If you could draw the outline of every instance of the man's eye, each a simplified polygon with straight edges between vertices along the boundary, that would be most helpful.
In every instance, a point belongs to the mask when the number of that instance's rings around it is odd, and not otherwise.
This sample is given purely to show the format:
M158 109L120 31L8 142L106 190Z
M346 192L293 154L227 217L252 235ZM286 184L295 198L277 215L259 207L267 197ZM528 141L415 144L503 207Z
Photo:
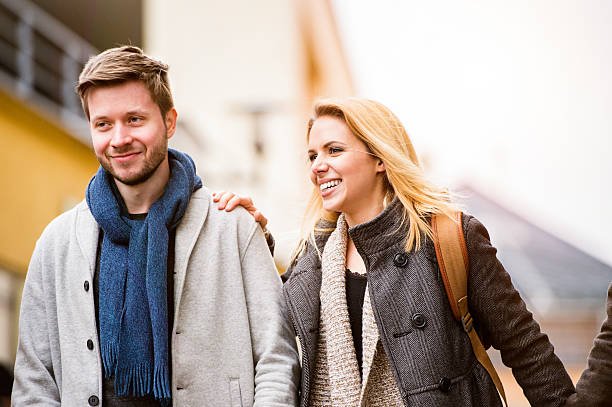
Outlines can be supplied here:
M142 121L143 120L139 117L131 117L129 120L130 123L138 123Z
M107 127L107 123L105 122L99 122L95 124L95 127L101 129L105 127Z

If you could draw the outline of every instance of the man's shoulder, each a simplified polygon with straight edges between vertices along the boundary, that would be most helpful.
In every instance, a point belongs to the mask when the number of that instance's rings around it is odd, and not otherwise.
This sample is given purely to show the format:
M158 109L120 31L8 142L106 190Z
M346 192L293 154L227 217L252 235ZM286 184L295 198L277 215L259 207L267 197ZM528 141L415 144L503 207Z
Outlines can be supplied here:
M218 203L213 201L210 192L206 187L202 187L193 193L191 199L195 200L194 204L200 206L205 207L207 211L207 222L226 226L233 225L238 225L250 228L255 222L253 218L243 207L239 206L229 212L218 209Z
M55 239L59 237L65 237L68 232L74 229L78 218L83 216L91 218L93 221L93 218L85 201L81 201L79 204L57 216L47 225L41 235L40 240Z
M236 237L239 242L247 242L253 234L256 224L252 216L240 206L229 212L218 209L218 204L213 202L211 194L207 188L203 187L193 193L191 197L188 209L183 218L179 227L180 233L197 233L202 237L209 238L213 236L224 235L226 241L233 240L232 236Z

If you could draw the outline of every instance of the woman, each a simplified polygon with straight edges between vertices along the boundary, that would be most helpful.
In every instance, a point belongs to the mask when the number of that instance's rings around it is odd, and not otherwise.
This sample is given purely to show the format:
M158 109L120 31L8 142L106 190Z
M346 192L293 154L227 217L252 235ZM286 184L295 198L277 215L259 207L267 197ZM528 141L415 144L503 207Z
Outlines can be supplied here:
M304 232L293 261L285 275L284 298L302 350L301 406L354 405L389 406L502 406L492 379L476 360L468 337L452 314L437 264L429 221L433 214L449 215L455 208L447 191L432 184L425 178L410 140L402 124L390 110L375 101L351 98L318 101L308 127L308 156L311 163L310 178L314 187L306 212ZM462 221L470 264L468 286L469 306L483 344L500 350L504 363L513 369L514 376L533 406L560 406L574 390L572 383L548 339L543 333L513 286L509 276L497 259L486 230L475 218L464 214ZM249 199L220 194L220 207L228 209L241 203L262 220Z

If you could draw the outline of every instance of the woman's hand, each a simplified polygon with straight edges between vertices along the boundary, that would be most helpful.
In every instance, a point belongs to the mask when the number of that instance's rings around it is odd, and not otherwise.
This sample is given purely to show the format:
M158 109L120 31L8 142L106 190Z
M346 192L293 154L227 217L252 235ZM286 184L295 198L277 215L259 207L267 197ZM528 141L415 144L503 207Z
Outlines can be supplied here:
M228 212L233 210L237 206L241 206L249 212L260 225L265 232L268 220L253 204L251 197L240 196L232 192L221 191L212 193L213 198L213 202L218 202L218 210L224 210Z

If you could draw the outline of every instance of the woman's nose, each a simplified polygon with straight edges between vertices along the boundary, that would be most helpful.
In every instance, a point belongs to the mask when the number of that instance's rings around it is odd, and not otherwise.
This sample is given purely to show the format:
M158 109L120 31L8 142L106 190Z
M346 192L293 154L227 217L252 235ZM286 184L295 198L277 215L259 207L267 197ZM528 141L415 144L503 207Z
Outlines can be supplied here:
M328 167L327 160L323 159L325 158L319 155L313 162L311 166L311 169L313 173L318 173L327 171Z

